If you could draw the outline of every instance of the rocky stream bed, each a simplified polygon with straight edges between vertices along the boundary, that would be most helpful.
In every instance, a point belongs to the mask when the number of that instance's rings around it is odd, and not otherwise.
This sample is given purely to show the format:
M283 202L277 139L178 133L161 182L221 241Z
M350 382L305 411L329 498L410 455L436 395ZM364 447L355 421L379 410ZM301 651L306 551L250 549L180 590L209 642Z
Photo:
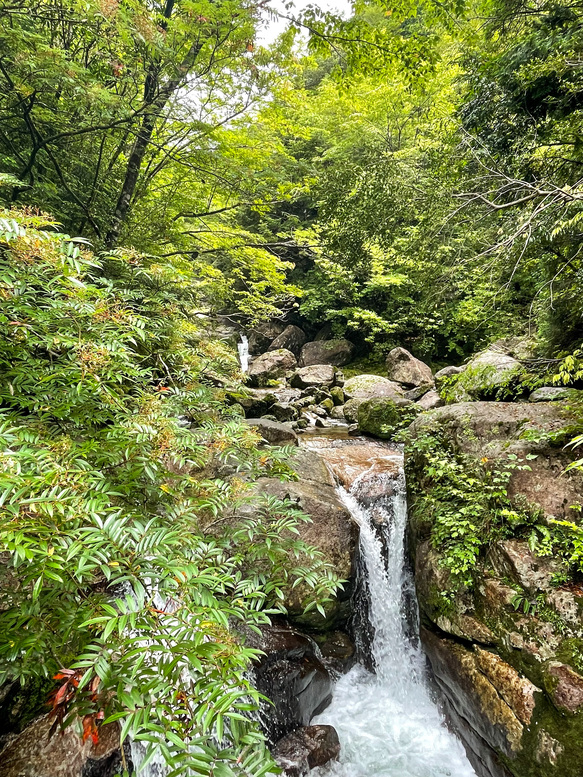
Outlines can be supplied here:
M451 587L448 568L434 535L434 512L428 508L439 484L435 466L436 444L467 463L507 467L508 505L537 514L541 527L560 520L577 520L583 496L582 473L564 471L575 455L564 447L581 418L580 392L547 386L515 402L491 401L496 388L521 369L520 360L499 347L488 349L464 367L448 367L436 373L401 347L389 353L384 375L361 374L346 379L341 370L353 357L353 347L346 339L308 342L298 326L279 327L251 335L240 350L251 386L228 397L262 437L264 445L292 445L290 463L299 476L294 482L263 477L256 486L263 493L292 498L313 520L302 528L302 538L320 550L346 583L324 615L303 612L301 595L290 591L286 604L289 614L249 641L265 653L253 670L257 688L274 702L260 718L275 757L288 776L299 777L314 768L333 777L581 777L583 758L583 585L565 575L559 559L536 552L522 535L489 540L487 553L475 557L472 586ZM0 755L1 777L114 777L122 761L115 724L94 747L70 731L58 743L43 736L47 719L42 716L10 736ZM0 701L6 720L18 720L20 699L9 687ZM443 510L460 499L454 488L434 499ZM464 372L469 378L447 394L448 379ZM407 428L405 447L384 441Z

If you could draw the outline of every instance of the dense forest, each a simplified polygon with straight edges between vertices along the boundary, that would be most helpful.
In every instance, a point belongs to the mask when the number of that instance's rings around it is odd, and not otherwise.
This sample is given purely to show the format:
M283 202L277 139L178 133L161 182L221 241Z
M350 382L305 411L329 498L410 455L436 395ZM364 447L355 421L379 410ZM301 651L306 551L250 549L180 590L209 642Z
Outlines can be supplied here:
M359 372L380 374L387 353L401 345L435 368L460 364L497 339L529 342L522 375L501 389L498 398L512 398L550 383L580 388L583 378L583 8L577 0L355 1L349 19L311 5L303 12L253 0L0 0L0 649L0 684L20 685L49 700L54 727L76 725L97 742L103 721L120 721L122 737L151 744L146 759L161 753L174 774L263 775L274 766L253 712L263 703L248 667L258 651L245 638L282 611L292 589L308 612L324 612L342 585L336 570L298 531L307 517L293 500L259 495L254 482L268 476L294 481L288 448L262 447L257 432L241 419L244 376L235 355L238 336L275 320L302 327L312 341L322 331L355 344ZM264 46L260 31L279 14L288 25L276 41Z

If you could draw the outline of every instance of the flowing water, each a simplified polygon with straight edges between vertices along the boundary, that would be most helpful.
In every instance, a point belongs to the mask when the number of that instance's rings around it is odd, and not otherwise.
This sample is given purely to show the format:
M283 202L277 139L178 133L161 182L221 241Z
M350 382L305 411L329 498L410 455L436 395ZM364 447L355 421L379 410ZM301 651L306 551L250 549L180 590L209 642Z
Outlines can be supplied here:
M360 527L361 560L365 565L368 594L368 617L373 636L368 648L376 671L372 673L359 663L337 681L331 706L311 722L315 724L330 724L336 728L342 747L339 760L318 772L332 777L476 777L460 742L446 727L427 680L424 655L418 644L417 610L412 577L407 567L404 547L407 513L403 473L379 472L373 465L353 482L349 491L340 488L341 497ZM350 459L350 448L345 448L345 456Z
M340 428L304 435L304 445L320 452L341 479L351 483L349 490L338 488L341 498L360 527L360 549L364 575L365 611L360 648L375 671L369 671L359 663L337 681L331 705L311 723L334 725L342 744L339 760L310 774L317 777L475 777L460 742L446 727L427 680L424 656L418 642L418 620L413 578L406 565L405 542L407 516L404 477L399 468L403 456L385 444L361 439L352 439ZM167 777L168 769L159 755L138 774L142 777ZM130 742L133 767L139 767L145 756L145 746L140 742Z
M249 369L249 348L248 339L245 335L241 334L241 339L238 345L238 351L241 370L243 373L247 373Z

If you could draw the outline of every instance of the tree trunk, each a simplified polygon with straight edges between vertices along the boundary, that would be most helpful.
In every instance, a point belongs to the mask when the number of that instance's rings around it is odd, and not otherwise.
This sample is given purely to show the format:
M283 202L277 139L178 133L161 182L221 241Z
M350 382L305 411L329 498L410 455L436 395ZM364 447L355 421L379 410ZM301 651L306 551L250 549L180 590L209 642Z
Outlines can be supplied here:
M105 244L108 249L116 245L122 227L127 217L140 172L145 153L151 140L157 117L158 112L152 112L145 115L128 161L125 178L116 206L110 228L106 236Z

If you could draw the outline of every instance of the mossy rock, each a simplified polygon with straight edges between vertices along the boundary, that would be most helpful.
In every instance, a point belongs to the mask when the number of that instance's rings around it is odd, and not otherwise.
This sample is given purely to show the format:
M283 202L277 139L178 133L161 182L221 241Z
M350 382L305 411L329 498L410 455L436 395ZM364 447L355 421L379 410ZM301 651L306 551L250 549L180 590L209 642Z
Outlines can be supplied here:
M320 402L320 407L324 409L329 415L334 406L334 401L330 398L328 398Z
M335 386L330 389L330 394L335 406L339 406L343 404L345 400L345 396L343 388L339 386Z
M389 439L399 430L410 424L416 414L413 403L403 399L392 399L379 397L366 400L359 405L358 412L358 422L359 430L382 439Z

